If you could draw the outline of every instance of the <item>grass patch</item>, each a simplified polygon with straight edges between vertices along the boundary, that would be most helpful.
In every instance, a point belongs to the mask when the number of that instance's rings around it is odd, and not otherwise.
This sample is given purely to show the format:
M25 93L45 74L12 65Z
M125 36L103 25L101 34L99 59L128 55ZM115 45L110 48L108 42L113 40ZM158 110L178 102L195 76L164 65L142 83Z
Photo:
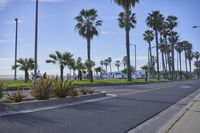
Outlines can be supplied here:
M132 81L128 81L125 79L115 79L109 80L105 79L107 80L96 80L93 82L88 81L90 80L82 80L84 81L75 80L74 83L80 86L89 85L111 85L128 84L139 84L146 83L145 79L135 79L137 80L133 79ZM7 85L8 90L10 90L20 88L30 88L32 85L32 81L30 81L27 83L23 82L25 81L19 80L16 81L12 80L0 80L0 81L4 81ZM150 82L151 83L168 82L172 80L170 80L162 79L158 81L159 80L153 79L151 79Z

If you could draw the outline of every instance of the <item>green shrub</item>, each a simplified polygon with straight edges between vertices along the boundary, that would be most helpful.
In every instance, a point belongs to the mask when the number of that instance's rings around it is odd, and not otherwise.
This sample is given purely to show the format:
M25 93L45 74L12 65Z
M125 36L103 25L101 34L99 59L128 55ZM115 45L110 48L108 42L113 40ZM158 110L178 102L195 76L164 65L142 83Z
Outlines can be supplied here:
M52 93L52 80L54 79L49 78L51 79L46 79L42 77L39 78L34 82L32 87L31 88L31 95L37 99L40 100L49 99Z
M54 79L52 84L53 88L53 92L54 96L61 98L65 97L69 95L76 96L79 94L77 93L76 95L76 89L75 91L76 85L72 82L74 81L67 80L63 81Z
M7 86L5 82L1 81L0 82L0 99L3 95L3 91L6 90Z
M23 90L16 90L18 91L13 91L7 92L7 97L8 95L7 99L12 102L20 102L26 97L28 96L25 96Z

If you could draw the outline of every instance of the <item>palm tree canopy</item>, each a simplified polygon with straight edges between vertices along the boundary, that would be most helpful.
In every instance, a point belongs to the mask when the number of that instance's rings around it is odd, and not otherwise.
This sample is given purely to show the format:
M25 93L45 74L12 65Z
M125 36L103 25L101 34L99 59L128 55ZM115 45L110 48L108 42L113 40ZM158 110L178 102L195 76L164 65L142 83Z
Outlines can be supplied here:
M200 57L200 53L199 52L195 52L194 55L194 57L198 60Z
M178 53L181 53L183 50L183 42L178 42L175 47L175 48Z
M137 21L136 20L135 13L131 13L131 11L130 9L128 14L129 16L129 20L130 20L128 24L128 28L130 31L131 28L135 28L136 23ZM124 12L120 12L118 20L119 22L119 27L121 28L125 28L126 24L126 13Z
M87 10L83 9L80 12L80 13L81 14L74 18L77 22L76 26L75 24L75 29L79 31L79 35L83 37L84 38L88 38L88 36L91 40L94 36L98 36L98 33L97 28L102 25L102 20L98 20L97 17L97 11L94 9Z
M184 51L187 51L192 49L192 44L191 43L187 41L183 41L183 47Z
M139 0L114 0L114 2L118 4L120 6L122 6L126 11L126 9L130 9L131 7L135 7L136 3L139 3Z
M177 19L179 19L175 16L168 16L166 20L167 20L168 24L168 28L171 30L173 30L177 25Z
M109 60L107 59L105 59L104 64L106 66L110 65L109 64Z
M115 63L115 66L119 67L121 64L121 63L118 59Z
M154 11L151 13L149 13L149 15L146 20L147 26L152 28L153 30L158 31L160 28L161 30L162 23L163 25L164 18L162 14L161 15L159 11Z
M143 35L144 36L144 40L148 42L149 44L152 40L153 42L154 36L153 31L151 30L146 30Z
M85 65L88 71L92 70L93 69L91 68L95 66L95 62L91 60L89 61L90 60L86 60Z
M107 59L110 65L111 61L112 63L112 58L111 57L107 57L109 58Z
M170 31L168 27L168 23L164 21L163 20L162 28L161 26L160 32L161 36L164 36L162 37L166 38L168 38L166 37L170 35Z
M171 35L168 39L170 43L177 43L179 40L179 36L177 32L172 31L171 34Z
M186 54L187 59L191 61L194 57L194 55L192 51L190 50L188 50Z
M80 57L79 56L76 62L76 69L80 71L85 69L85 66L82 62L82 58Z
M21 58L17 60L18 65L17 66L13 66L12 69L16 69L15 68L19 67L20 70L28 71L29 70L33 70L34 68L34 60L31 58L24 58L26 59Z
M72 60L73 55L69 52L66 52L62 53L58 51L56 51L55 54L50 54L49 56L51 59L46 60L46 63L50 63L62 65L69 65Z

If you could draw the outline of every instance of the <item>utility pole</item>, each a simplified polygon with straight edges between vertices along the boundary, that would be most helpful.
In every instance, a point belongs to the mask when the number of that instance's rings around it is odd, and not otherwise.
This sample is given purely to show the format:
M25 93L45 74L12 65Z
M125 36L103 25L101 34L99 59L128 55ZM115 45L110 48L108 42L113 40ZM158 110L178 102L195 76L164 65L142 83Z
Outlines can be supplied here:
M14 74L14 80L17 80L17 70L16 65L17 67L17 61L16 63L17 59L17 49L18 35L18 18L15 18L16 25L16 29L15 40L15 62L14 67L15 65Z
M34 68L34 80L38 79L37 78L37 52L38 38L38 0L36 0L36 8L35 23L35 49L34 53L35 51L34 59L35 63Z

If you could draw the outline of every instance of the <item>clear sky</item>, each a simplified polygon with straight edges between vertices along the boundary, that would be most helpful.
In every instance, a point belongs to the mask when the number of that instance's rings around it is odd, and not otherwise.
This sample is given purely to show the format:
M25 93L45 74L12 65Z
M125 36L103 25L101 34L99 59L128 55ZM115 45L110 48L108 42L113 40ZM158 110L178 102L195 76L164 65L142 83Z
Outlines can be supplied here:
M86 47L86 40L80 37L74 29L76 22L73 18L78 15L81 9L87 9L94 8L98 10L99 19L103 19L103 25L99 30L100 34L92 40L91 58L96 62L96 66L99 66L99 61L112 56L113 61L122 60L122 57L125 56L125 34L124 30L119 28L117 20L118 15L122 10L122 8L118 6L111 0L39 0L39 33L38 52L39 68L42 73L47 72L47 74L59 74L59 67L56 65L46 64L45 61L50 53L54 53L57 50L62 52L67 51L71 52L74 56L74 58L81 57L85 60L87 56ZM136 28L130 32L130 42L137 45L137 67L147 64L147 44L143 39L143 32L148 29L145 22L148 13L155 10L159 10L166 17L169 15L174 15L178 17L178 26L175 30L179 33L181 40L187 40L193 44L193 51L200 51L200 29L192 29L192 25L200 25L200 16L199 12L200 6L200 0L140 0L140 2L133 10L136 14L137 23ZM10 69L14 62L15 27L14 17L20 20L19 28L18 49L18 57L34 57L34 38L35 6L35 0L0 0L0 46L1 50L0 55L0 75L9 75L15 73ZM131 63L134 64L134 47L131 47ZM113 62L113 69L116 69ZM18 74L23 74L23 72L18 72ZM153 42L154 46L155 42Z

